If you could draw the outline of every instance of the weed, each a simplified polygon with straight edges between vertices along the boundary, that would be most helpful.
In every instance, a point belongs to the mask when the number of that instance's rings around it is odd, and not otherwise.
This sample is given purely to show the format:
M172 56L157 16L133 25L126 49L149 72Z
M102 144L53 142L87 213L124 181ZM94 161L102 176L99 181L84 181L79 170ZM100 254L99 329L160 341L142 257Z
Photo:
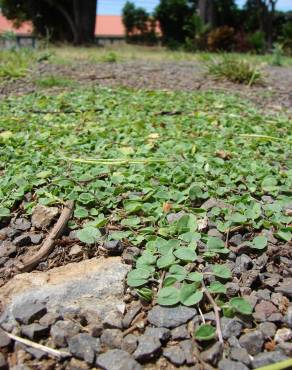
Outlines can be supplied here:
M281 44L277 43L275 44L274 45L272 59L272 60L271 64L275 66L282 66L283 64L283 63L282 59L284 54L283 47Z
M229 55L225 55L220 59L214 59L207 64L208 73L219 79L225 79L236 83L245 84L250 86L257 83L262 83L263 79L262 73L260 69L256 67L250 62L246 60L242 60Z
M13 80L25 77L28 72L29 60L28 56L28 52L24 50L20 51L0 51L0 78L5 79ZM32 60L35 58L33 56Z
M59 76L53 75L48 75L50 76L45 76L41 78L35 80L35 82L37 86L45 88L58 87L58 86L63 87L72 86L73 83L74 82L69 79L63 78Z
M118 56L115 52L111 51L112 52L109 52L103 56L102 56L101 60L104 62L109 63L115 63L119 60Z

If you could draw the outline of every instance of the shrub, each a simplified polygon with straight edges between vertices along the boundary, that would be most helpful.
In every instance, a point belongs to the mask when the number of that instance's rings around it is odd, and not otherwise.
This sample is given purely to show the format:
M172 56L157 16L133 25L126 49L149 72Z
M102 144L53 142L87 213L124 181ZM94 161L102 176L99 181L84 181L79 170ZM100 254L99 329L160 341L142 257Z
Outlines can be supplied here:
M254 84L262 81L262 72L257 68L247 61L238 59L232 56L225 55L221 60L213 60L207 64L208 73L214 76L215 78L228 80L237 83L246 84L250 86Z
M292 21L289 21L283 25L282 32L281 43L282 41L284 51L289 55L292 55Z
M283 46L281 44L277 43L275 43L273 49L272 60L271 64L275 66L281 66L282 64L283 50Z
M256 32L250 35L248 39L249 43L250 43L253 50L257 52L255 53L262 53L265 51L266 45L265 40L265 36L263 32L261 31L256 31Z
M235 41L235 36L234 29L231 27L227 26L223 26L211 31L208 35L207 41L208 49L211 51L231 51L233 48Z

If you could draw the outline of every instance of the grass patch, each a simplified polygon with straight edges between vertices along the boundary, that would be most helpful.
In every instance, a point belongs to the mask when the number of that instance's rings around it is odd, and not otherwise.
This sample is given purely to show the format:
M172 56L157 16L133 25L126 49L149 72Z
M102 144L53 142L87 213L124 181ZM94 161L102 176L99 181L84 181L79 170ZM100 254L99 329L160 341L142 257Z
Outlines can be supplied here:
M268 239L260 233L269 229L280 241L290 241L292 216L285 212L285 206L292 201L291 141L292 137L289 119L284 116L265 116L240 99L222 94L132 90L99 88L90 90L77 89L54 96L37 92L16 98L11 97L1 102L0 135L1 176L0 181L0 220L8 216L23 199L26 193L31 192L35 195L22 203L23 211L29 215L37 202L47 205L59 204L69 199L75 200L74 218L69 225L71 229L78 229L78 238L89 246L102 240L123 240L142 249L143 253L137 261L136 267L128 276L128 285L136 289L140 297L149 301L156 294L159 280L166 270L167 276L157 298L161 305L181 303L188 306L197 304L203 297L204 271L188 272L184 265L196 262L199 252L217 280L207 287L210 292L220 296L226 310L247 315L251 313L251 306L239 296L228 301L225 295L226 289L222 280L227 280L232 276L228 266L218 264L218 257L230 253L222 240L205 234L203 225L206 216L222 234L231 229L241 227L251 230L249 245L254 254L266 249ZM204 326L197 335L203 340L213 339L214 330ZM201 205L210 198L222 200L224 205L214 205L207 211ZM183 218L170 222L171 214L184 212ZM196 251L199 240L207 246L204 252ZM273 197L273 204L262 201L263 195ZM177 287L176 281L185 282Z
M14 80L25 77L28 74L29 60L28 52L24 50L25 51L0 51L0 78L8 80ZM31 58L34 59L34 57Z
M249 86L263 82L263 75L260 69L250 62L246 60L236 58L233 56L226 55L219 59L213 59L207 63L207 69L208 73L218 79L228 80L235 83L245 84Z
M36 85L42 88L62 87L66 87L73 86L75 82L69 79L54 75L48 75L50 76L45 76L35 80Z

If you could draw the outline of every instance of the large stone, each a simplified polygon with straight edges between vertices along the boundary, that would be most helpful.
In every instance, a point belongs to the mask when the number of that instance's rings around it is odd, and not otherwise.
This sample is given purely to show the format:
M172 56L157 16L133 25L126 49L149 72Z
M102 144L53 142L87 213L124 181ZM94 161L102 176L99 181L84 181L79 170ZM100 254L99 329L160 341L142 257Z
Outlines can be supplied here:
M104 370L142 370L142 366L136 361L134 360L128 352L122 350L114 349L116 350L111 350L105 353L98 356L96 363L97 366Z
M287 360L290 358L283 353L279 351L275 351L271 352L265 352L255 355L252 361L252 368L255 369L268 365L286 360Z
M57 217L59 213L59 209L56 207L47 207L43 205L39 204L33 209L32 216L32 218L31 218L33 226L39 229L45 229L50 226L50 225L54 219L55 218Z
M18 312L17 317L18 320L27 324L32 322L31 318L27 319L28 314L25 311L36 301L45 302L49 312L56 312L62 316L70 310L73 312L80 312L91 311L102 321L111 311L115 311L122 301L124 292L124 280L130 268L130 267L122 263L120 257L115 257L105 258L101 257L70 264L43 272L25 273L14 276L8 283L1 288L1 303L5 306L5 311L0 320L1 324L2 322L14 324L13 312Z
M105 329L102 334L100 338L102 344L107 347L111 349L115 349L116 348L120 349L121 348L123 336L121 330L117 329Z
M183 306L171 307L162 307L157 305L150 310L148 314L148 321L153 325L157 327L175 328L187 322L193 318L197 313L196 309Z
M157 337L155 337L147 335L143 335L138 338L138 346L134 353L133 352L133 357L140 362L150 361L154 358L159 354L160 354L161 348L161 343Z
M256 331L250 332L241 336L239 340L240 345L247 350L249 354L253 356L261 352L264 342L264 337L261 331L257 330Z

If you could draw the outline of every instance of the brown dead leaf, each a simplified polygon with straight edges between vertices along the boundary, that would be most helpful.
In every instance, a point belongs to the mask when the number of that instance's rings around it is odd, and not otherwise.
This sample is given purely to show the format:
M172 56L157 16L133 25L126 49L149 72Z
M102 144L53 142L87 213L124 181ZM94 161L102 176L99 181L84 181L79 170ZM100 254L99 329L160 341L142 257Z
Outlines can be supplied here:
M223 150L220 150L216 152L216 156L224 160L229 160L233 157L232 156L230 152L227 152Z
M270 340L272 341L266 342L264 346L267 351L274 351L276 346L276 344L274 340Z
M164 213L168 213L171 209L172 208L172 204L168 202L165 202L163 205L163 211Z

